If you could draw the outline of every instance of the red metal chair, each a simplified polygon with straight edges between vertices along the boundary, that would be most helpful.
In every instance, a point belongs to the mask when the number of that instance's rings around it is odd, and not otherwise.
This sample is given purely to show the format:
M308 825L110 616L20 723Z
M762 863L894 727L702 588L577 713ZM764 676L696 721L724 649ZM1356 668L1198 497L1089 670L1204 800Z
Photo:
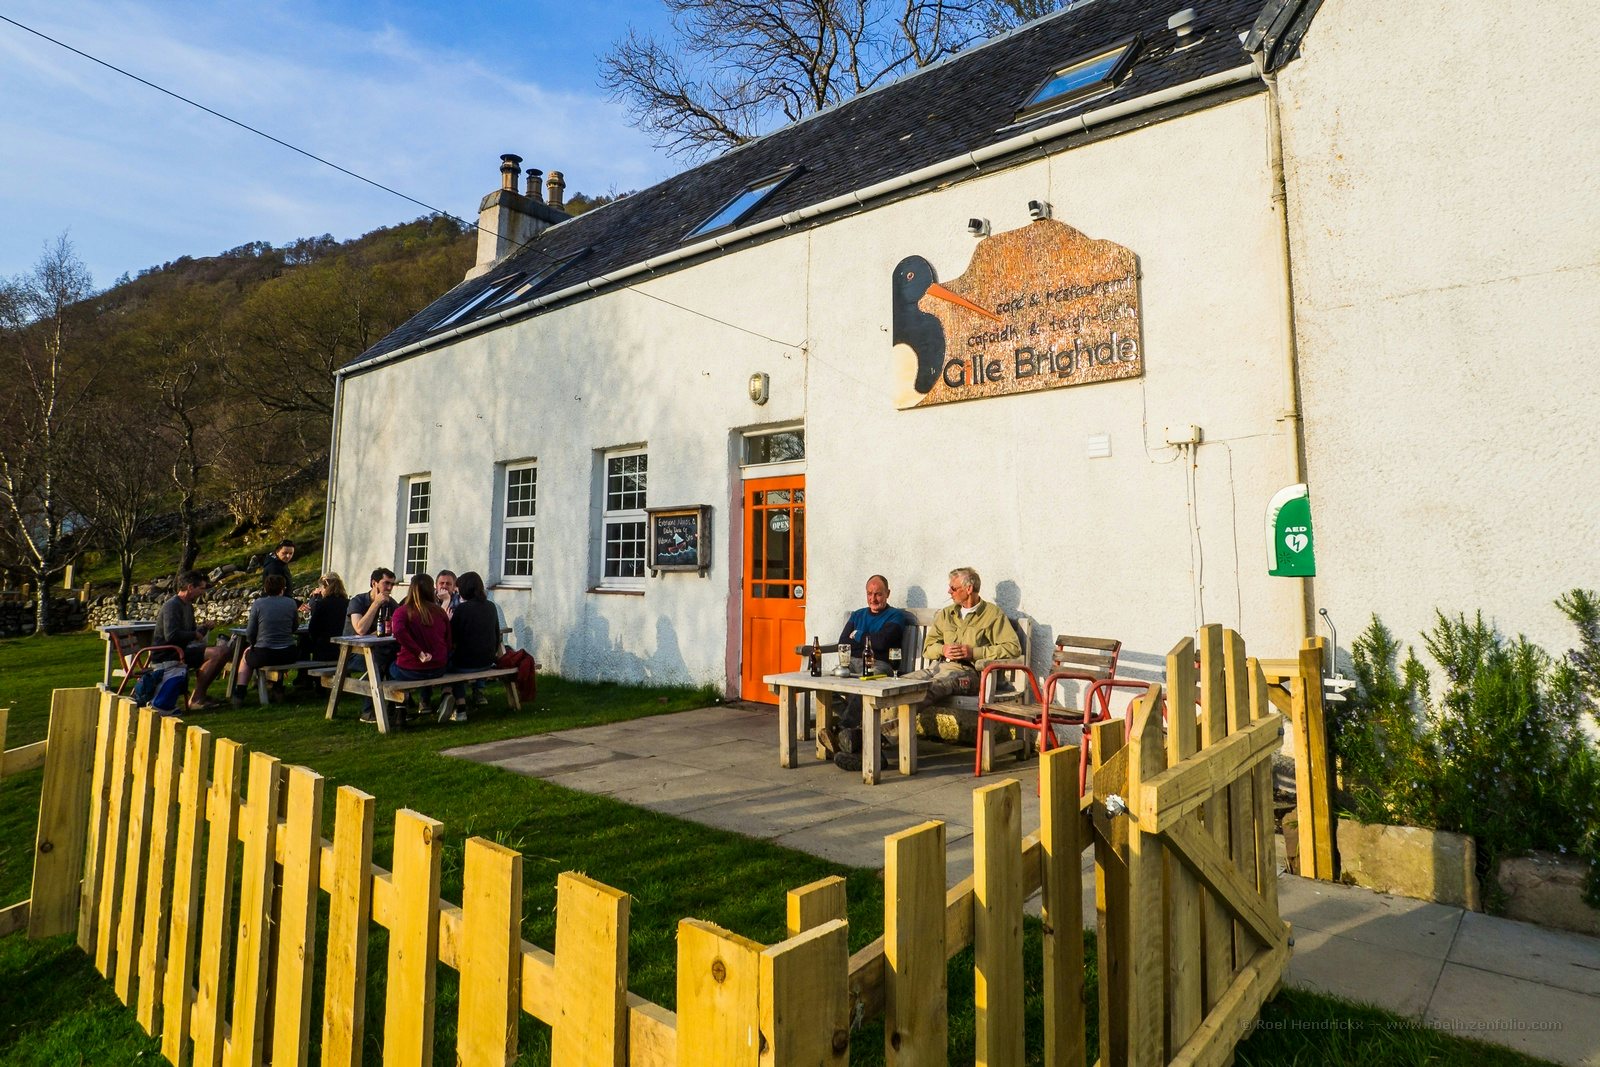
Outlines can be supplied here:
M128 685L135 680L138 675L152 666L152 657L154 653L162 651L173 652L177 659L183 660L185 649L174 645L151 645L139 649L125 661L124 675L117 687L116 695L121 696Z
M1112 692L1117 689L1135 690L1142 694L1147 693L1152 682L1126 678L1119 679L1113 677L1094 681L1085 695L1085 708L1092 716L1085 721L1080 749L1079 785L1080 796L1087 787L1087 777L1092 741L1091 725L1111 719L1110 705ZM1164 695L1160 711L1165 720L1167 704ZM1099 714L1092 714L1097 701L1101 710ZM1124 714L1124 731L1127 727L1127 718ZM1047 687L1046 694L1053 692Z
M1094 716L1087 689L1082 710L1054 704L1056 686L1065 681L1095 682L1113 677L1121 645L1120 640L1058 635L1052 655L1052 669L1042 689L1033 670L1020 663L995 663L987 665L980 674L980 695L975 776L983 774L985 745L990 744L989 725L1005 725L1023 731L1022 758L1030 754L1026 731L1038 732L1040 752L1057 747L1054 726L1086 725ZM1026 676L1027 686L998 696L989 681L991 673L1001 671L1020 673ZM1109 704L1105 705L1101 717L1109 717ZM1109 700L1109 692L1101 698Z

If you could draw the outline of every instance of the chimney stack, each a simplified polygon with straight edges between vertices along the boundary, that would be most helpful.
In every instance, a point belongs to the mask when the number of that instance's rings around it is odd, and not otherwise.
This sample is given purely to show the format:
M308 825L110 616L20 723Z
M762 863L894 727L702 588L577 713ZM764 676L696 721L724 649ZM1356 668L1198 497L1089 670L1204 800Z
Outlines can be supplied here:
M518 178L521 172L522 157L510 153L501 155L501 164L500 169L502 190L515 192Z
M536 168L528 168L526 193L518 191L518 180L522 173L522 157L507 152L500 157L500 186L480 202L476 262L466 275L468 279L485 274L506 257L526 244L548 227L567 220L569 216L561 208L564 180L560 172L551 172L549 178L549 204L544 202L542 190L543 172Z

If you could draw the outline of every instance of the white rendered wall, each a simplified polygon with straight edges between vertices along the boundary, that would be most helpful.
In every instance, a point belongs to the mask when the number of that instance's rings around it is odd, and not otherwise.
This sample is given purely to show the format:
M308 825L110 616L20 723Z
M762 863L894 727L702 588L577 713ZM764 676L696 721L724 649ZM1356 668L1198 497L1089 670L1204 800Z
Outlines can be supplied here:
M538 459L539 517L533 589L491 591L518 635L550 667L572 677L737 686L738 561L729 566L729 520L740 482L731 447L741 429L805 420L810 590L806 633L833 634L874 570L889 575L897 604L942 606L948 569L972 564L985 576L985 596L1028 618L1036 651L1061 632L1117 636L1126 642L1123 673L1155 677L1170 646L1205 620L1239 628L1257 655L1288 656L1300 636L1297 582L1266 577L1261 514L1273 491L1293 480L1288 424L1279 421L1287 392L1282 281L1266 153L1266 96L1257 95L790 236L504 328L347 380L331 559L355 588L375 564L394 566L400 478L418 470L434 474L433 567L487 570L496 462ZM924 255L947 281L963 273L975 242L964 230L968 216L990 217L997 233L1027 224L1027 200L1051 200L1057 219L1140 256L1145 378L898 412L889 328L891 269L905 255ZM675 574L648 581L644 597L591 593L592 479L597 449L647 443L651 505L713 504L714 564L708 579ZM1164 426L1194 422L1206 430L1193 472L1163 440ZM771 403L759 408L745 396L749 374L771 374ZM1086 459L1087 435L1109 434L1112 458Z
M1337 620L1344 649L1375 612L1408 643L1432 626L1434 609L1483 613L1509 633L1522 632L1554 653L1571 647L1574 633L1551 601L1571 586L1600 587L1600 439L1593 430L1600 407L1600 126L1594 115L1600 80L1592 43L1593 4L1567 0L1528 6L1430 1L1401 4L1325 0L1298 60L1281 73L1308 460L1318 551L1317 599Z

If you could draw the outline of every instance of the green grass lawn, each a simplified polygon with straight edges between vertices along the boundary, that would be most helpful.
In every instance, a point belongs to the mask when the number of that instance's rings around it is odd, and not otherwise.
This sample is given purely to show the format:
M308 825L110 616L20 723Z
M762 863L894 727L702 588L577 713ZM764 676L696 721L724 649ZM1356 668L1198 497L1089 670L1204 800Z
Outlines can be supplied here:
M674 711L707 704L707 692L572 683L545 677L533 707L511 714L495 694L490 708L466 724L431 726L384 737L349 716L327 722L320 701L204 713L189 720L283 760L312 767L326 777L329 808L337 785L352 784L377 797L376 862L388 867L393 810L408 806L444 822L443 896L460 901L463 841L476 834L515 848L524 855L524 937L549 949L554 946L555 879L562 870L578 870L631 894L630 989L669 1008L674 1003L675 927L680 917L702 918L768 944L783 938L785 891L833 873L847 878L851 948L860 948L882 932L882 891L877 872L843 867L771 844L438 754L445 747ZM34 944L15 936L0 940L0 1064L109 1064L151 1060L155 1047L67 937ZM1359 1019L1364 1026L1336 1031L1265 1027L1238 1048L1238 1062L1248 1064L1444 1064L1473 1060L1478 1067L1539 1062L1493 1047L1391 1025L1393 1017L1306 994L1285 992L1267 1009L1263 1019ZM12 706L9 748L45 736L50 690L98 682L102 647L93 634L0 641L0 707ZM0 907L27 897L40 772L0 782ZM950 976L951 1063L972 1063L973 983L970 952L952 961ZM1038 1062L1042 1023L1038 923L1028 923L1030 1062ZM439 968L437 1062L454 1062L455 986L452 971ZM368 1010L368 1063L380 1062L374 1037L381 1028L384 939L375 928ZM548 1063L548 1028L523 1015L520 1063ZM882 1063L882 1029L873 1026L853 1036L851 1063Z

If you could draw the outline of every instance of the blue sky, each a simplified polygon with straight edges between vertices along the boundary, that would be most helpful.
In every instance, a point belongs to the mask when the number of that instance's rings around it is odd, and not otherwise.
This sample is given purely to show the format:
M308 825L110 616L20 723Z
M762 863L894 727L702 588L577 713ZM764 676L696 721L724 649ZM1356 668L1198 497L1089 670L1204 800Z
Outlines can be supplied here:
M623 111L596 86L597 56L630 25L657 31L667 22L660 0L624 0L603 4L469 0L456 4L394 0L210 0L0 0L0 13L441 209L473 220L480 197L498 186L498 154L516 151L528 166L564 171L569 193L642 188L679 169L626 123ZM49 240L66 231L99 286L182 255L207 256L255 239L279 243L328 232L341 239L422 214L423 209L328 169L0 22L0 277L28 271Z

